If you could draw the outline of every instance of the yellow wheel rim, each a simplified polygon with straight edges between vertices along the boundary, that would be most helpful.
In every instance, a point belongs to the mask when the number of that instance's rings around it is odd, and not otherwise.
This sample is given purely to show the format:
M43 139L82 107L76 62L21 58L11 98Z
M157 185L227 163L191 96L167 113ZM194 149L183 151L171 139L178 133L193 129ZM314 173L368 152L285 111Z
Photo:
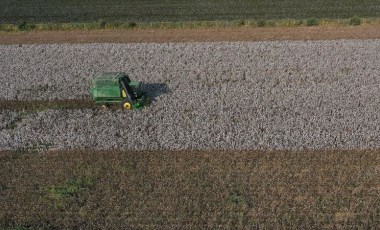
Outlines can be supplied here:
M123 108L126 109L131 109L131 104L129 102L125 102L123 105Z

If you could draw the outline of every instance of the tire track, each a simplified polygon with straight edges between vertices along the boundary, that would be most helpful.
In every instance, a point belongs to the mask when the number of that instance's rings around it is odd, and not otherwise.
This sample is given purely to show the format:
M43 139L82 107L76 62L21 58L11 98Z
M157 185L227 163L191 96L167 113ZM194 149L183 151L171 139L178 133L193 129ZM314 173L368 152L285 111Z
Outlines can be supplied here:
M96 105L94 101L88 100L78 100L72 99L74 100L56 100L50 101L32 100L28 101L10 100L0 100L0 110L10 110L31 111L38 111L50 109L96 109L101 108Z

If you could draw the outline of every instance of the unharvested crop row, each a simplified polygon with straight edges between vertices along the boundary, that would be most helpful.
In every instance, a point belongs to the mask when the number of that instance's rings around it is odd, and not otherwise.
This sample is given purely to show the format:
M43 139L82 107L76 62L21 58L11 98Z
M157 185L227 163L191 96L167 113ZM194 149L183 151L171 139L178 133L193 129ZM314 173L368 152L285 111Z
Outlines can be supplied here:
M380 148L380 125L379 121L380 101L378 94L380 86L380 63L379 40L355 41L342 41L289 42L196 43L44 45L1 46L0 84L0 98L4 100L27 100L90 99L89 90L91 75L106 71L125 71L134 79L143 81L142 89L153 99L153 104L141 111L64 110L30 111L22 112L18 115L6 109L1 112L4 121L11 124L1 126L0 149L39 148L79 148L90 147L102 149L120 148L125 149L294 149L309 148L314 149L337 148ZM6 119L9 113L19 117L15 123Z
M355 15L362 17L380 17L379 8L380 6L378 1L368 0L357 1L353 0L327 0L319 1L309 0L305 1L297 0L275 0L271 1L261 0L249 1L251 0L239 0L235 1L221 0L211 0L206 2L201 0L194 0L190 2L185 0L168 1L158 0L133 0L127 1L113 0L105 2L100 0L82 1L77 2L57 0L43 1L39 0L21 1L8 1L2 0L1 2L4 7L0 8L0 23L4 22L10 23L26 21L31 22L83 22L94 21L100 19L113 22L149 22L203 20L222 20L263 19L284 19L288 18L303 19L311 17L324 18L349 18Z

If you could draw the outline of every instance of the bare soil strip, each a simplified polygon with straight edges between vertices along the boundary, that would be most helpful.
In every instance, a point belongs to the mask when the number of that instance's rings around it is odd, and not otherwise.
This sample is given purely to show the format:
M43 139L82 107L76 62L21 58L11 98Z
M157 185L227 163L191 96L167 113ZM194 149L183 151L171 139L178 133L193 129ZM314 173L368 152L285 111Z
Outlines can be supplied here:
M74 100L64 100L42 101L37 101L39 100L31 101L6 100L0 100L0 110L8 110L37 111L49 109L77 109L94 108L98 108L94 102L95 101L87 100L78 100L72 99Z
M55 151L42 154L25 154L21 151L9 152L0 152L0 228L69 229L77 228L144 229L234 228L281 229L344 229L353 227L361 229L377 229L380 225L380 152L375 150L355 151L249 151L207 152L203 151L157 152L144 151L140 152L100 151L82 150L80 151Z
M193 42L197 41L202 42L231 41L256 41L279 40L325 40L348 39L380 39L380 25L364 25L356 27L350 26L324 27L326 26L312 27L280 28L222 28L200 29L147 29L125 30L118 30L64 31L39 31L7 33L0 33L0 44L40 44L63 43L103 43L107 42L114 43L127 43L156 42L160 43L167 42Z

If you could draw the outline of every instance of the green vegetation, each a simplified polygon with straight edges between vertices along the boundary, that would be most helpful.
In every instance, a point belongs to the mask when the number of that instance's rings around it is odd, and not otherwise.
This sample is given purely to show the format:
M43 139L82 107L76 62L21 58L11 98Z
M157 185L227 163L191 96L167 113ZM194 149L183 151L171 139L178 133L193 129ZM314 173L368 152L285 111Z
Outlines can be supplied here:
M225 0L215 0L207 1L195 0L190 3L185 0L168 1L140 0L125 1L117 0L105 1L95 0L76 1L66 0L52 0L44 1L40 0L24 1L12 1L0 0L6 7L0 8L0 31L58 30L68 30L119 29L152 28L164 29L177 28L210 28L250 26L256 27L291 26L342 25L359 25L363 23L379 23L380 13L380 2L369 0L358 1L354 0L331 0L303 1L277 0L273 1L259 0L252 1L248 0L229 1Z
M355 16L351 18L350 21L350 25L357 26L361 24L361 18L357 16Z
M17 25L17 29L21 31L28 30L36 29L34 28L37 27L33 24L30 24L24 21L25 22L22 22Z
M104 29L106 25L106 21L103 19L99 19L98 22L98 26L96 26L100 29Z
M380 24L380 18L370 18L362 19L358 17L354 17L349 19L323 19L311 18L304 20L287 19L275 20L267 20L263 19L255 20L216 21L197 21L175 22L138 22L140 23L132 22L123 23L115 22L108 22L102 19L95 22L83 23L40 23L34 24L30 23L12 24L0 24L0 31L12 32L19 31L25 31L36 30L40 31L63 30L85 30L108 29L182 29L205 28L215 28L238 27L283 27L312 26L344 26L366 24Z
M307 19L306 25L309 26L317 26L318 24L318 20L315 18L311 18Z
M60 151L41 154L20 154L13 152L0 152L0 229L28 228L39 229L75 229L80 228L91 229L103 226L113 229L155 229L159 228L176 229L180 226L191 228L238 228L245 229L255 226L259 229L312 229L335 228L343 229L353 227L360 229L376 229L380 222L380 192L378 176L375 172L379 170L379 151L281 151L273 152L257 151L235 152L139 152L98 151Z
M238 0L234 1L226 0L194 0L190 2L187 0L131 0L127 1L119 0L101 1L103 0L85 0L81 1L65 0L40 0L20 1L0 0L2 6L7 6L0 8L0 23L13 23L17 24L23 22L38 23L93 22L102 19L111 22L164 22L201 21L229 21L247 19L265 19L265 20L290 18L297 19L303 19L311 17L322 18L349 18L355 15L362 17L380 17L380 2L371 0L308 0L304 1L298 0L275 0L271 1L263 0Z
M94 184L94 181L91 179L85 179L79 178L81 179L75 179L67 180L64 184L56 186L52 186L48 188L49 195L53 198L56 199L60 199L68 197L77 196L81 195L80 194L84 189L86 187Z

